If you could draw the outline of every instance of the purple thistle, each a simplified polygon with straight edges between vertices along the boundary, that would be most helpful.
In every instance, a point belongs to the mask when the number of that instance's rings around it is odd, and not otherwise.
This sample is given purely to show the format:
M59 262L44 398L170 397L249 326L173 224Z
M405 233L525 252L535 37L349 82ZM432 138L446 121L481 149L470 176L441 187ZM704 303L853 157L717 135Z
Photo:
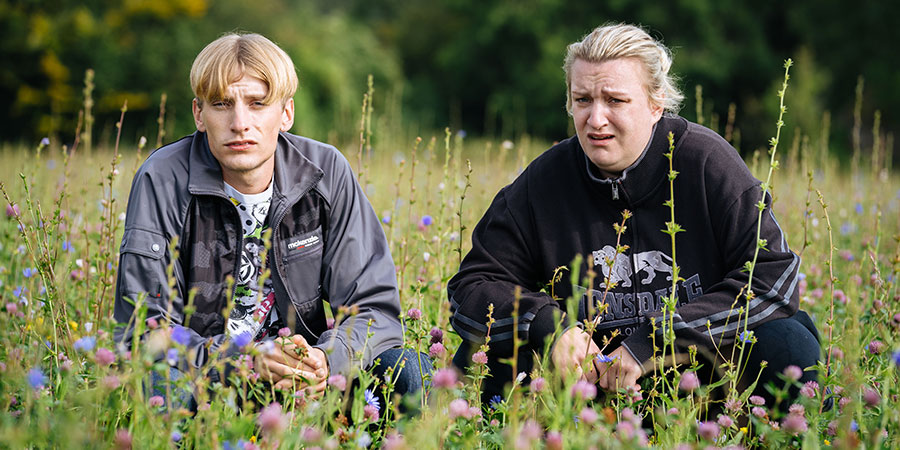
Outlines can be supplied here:
M340 391L344 391L346 388L346 376L339 374L331 375L327 380L327 384L335 388Z
M18 217L20 214L20 210L18 205L16 204L8 204L6 207L6 214L7 218L11 218Z
M436 327L434 327L430 330L431 342L433 343L437 343L442 342L443 336L443 332L440 328Z
M698 377L695 372L690 371L683 374L679 383L679 389L689 392L696 390L700 386L700 382Z
M714 441L719 435L720 431L719 425L714 422L708 421L706 422L701 422L698 426L698 433L702 438L710 441Z
M429 356L434 359L441 357L445 354L446 350L444 346L439 342L438 342L431 345L429 349Z
M785 368L783 372L786 378L792 381L797 381L802 377L803 371L801 368L795 365L790 365Z
M794 435L808 431L808 425L806 419L802 415L790 414L783 421L781 425L784 430Z
M437 388L451 388L455 386L457 382L457 377L455 372L451 369L440 369L435 371L432 377L432 385Z
M884 343L878 340L873 340L866 347L868 351L874 355L878 355L883 351L885 347Z
M111 351L105 348L99 348L95 354L95 360L98 365L103 366L108 366L115 362L115 354Z
M581 399L586 400L590 400L594 398L597 393L597 389L595 385L584 380L580 380L572 386L571 393L572 396Z
M756 406L761 406L765 405L765 400L762 396L754 395L749 398L750 403Z
M479 364L487 364L488 360L488 357L485 352L481 351L474 353L471 358L474 363Z
M47 376L43 373L39 367L34 367L28 371L27 376L27 381L32 388L33 389L39 389L44 387L48 382Z
M412 308L408 309L407 314L408 319L413 320L420 320L422 317L422 312L420 309L416 308Z

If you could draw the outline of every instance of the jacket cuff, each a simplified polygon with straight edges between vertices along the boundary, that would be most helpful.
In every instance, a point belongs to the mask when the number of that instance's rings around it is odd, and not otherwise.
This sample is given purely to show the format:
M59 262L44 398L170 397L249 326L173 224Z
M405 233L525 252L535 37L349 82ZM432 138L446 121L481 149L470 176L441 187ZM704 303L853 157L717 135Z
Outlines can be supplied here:
M622 346L627 350L636 361L642 364L648 360L653 356L653 343L650 337L653 332L652 326L648 323L644 323L637 328L632 335L628 337L622 342Z
M553 343L546 343L546 338L551 335L556 331L556 314L564 314L560 308L554 303L549 303L537 311L529 326L528 337L528 343L532 349L541 354ZM563 325L565 327L565 320Z
M320 336L318 343L312 347L318 348L325 353L328 365L328 372L329 376L339 374L343 375L349 379L352 359L351 349L344 341L337 330L328 330Z

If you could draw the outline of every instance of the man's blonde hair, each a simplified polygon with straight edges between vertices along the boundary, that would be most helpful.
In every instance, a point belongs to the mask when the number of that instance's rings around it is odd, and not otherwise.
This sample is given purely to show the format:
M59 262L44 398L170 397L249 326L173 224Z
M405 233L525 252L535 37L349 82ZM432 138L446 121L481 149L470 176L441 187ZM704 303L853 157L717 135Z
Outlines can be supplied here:
M626 24L608 24L596 28L580 40L568 46L564 64L567 91L566 110L572 114L571 81L571 73L574 62L579 59L592 63L597 63L620 58L636 58L645 69L646 79L643 80L652 104L663 107L666 112L677 113L684 97L676 85L675 78L668 74L672 64L672 55L670 50L639 27Z
M277 45L262 35L229 33L208 44L194 60L190 74L191 87L196 98L201 102L220 100L224 97L227 86L238 80L245 74L261 79L268 87L268 93L263 101L268 104L278 100L284 103L295 95L298 84L298 80L295 67L290 57Z

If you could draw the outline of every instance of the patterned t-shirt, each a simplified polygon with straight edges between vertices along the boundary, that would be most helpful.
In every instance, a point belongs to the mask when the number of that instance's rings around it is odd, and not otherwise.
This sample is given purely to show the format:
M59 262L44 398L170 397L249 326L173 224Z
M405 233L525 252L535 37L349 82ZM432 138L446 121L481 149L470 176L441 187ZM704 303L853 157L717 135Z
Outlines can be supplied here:
M264 192L257 194L243 194L225 182L225 191L237 209L241 220L243 231L241 262L238 278L235 282L233 301L234 305L227 323L227 332L232 338L248 332L255 340L260 340L272 333L277 333L281 323L274 305L275 295L270 278L265 279L261 290L258 282L262 272L261 253L265 250L263 234L268 227L266 221L272 197L272 181Z

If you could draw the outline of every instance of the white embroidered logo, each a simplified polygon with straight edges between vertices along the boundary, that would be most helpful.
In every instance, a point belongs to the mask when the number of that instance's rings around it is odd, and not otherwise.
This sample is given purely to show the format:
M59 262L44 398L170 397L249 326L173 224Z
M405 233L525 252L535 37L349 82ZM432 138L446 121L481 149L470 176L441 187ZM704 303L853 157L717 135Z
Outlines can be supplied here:
M647 277L641 280L641 284L647 285L653 282L657 271L668 275L666 279L671 282L673 271L672 266L665 261L673 261L668 255L655 250L633 254L633 266L628 256L621 254L617 254L612 246L607 245L600 250L593 251L594 266L600 266L606 280L617 283L621 282L620 287L630 287L632 274L643 271ZM608 263L608 259L613 259L612 268ZM606 282L599 286L605 288Z
M288 244L288 249L290 250L301 249L311 247L319 243L320 241L320 237L314 235L304 239L297 240Z

